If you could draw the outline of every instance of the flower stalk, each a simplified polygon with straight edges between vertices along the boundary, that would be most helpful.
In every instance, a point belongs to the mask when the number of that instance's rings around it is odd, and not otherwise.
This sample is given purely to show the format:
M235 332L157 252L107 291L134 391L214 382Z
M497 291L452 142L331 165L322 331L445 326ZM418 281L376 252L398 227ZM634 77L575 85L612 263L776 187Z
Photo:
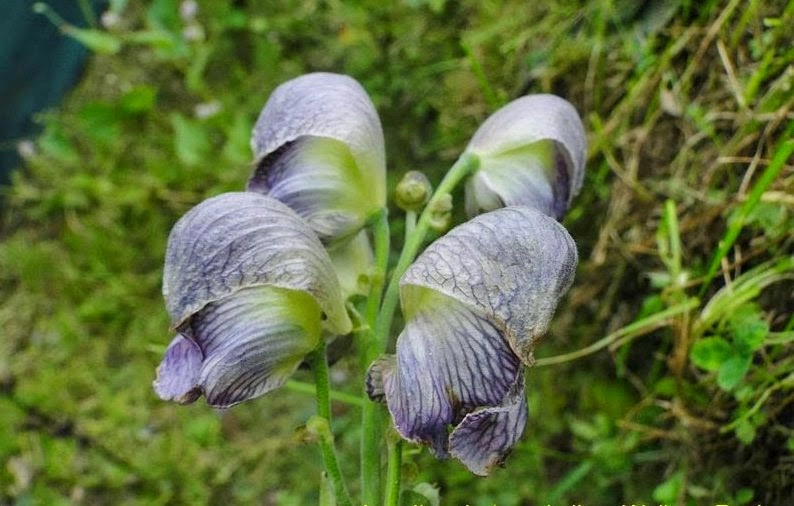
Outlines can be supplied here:
M375 329L376 337L379 342L379 353L374 355L375 356L385 352L388 345L389 335L394 315L399 299L399 281L402 275L416 257L425 239L430 228L434 205L450 194L461 182L478 169L479 165L478 156L465 152L453 165L439 184L428 203L420 215L416 225L406 239L405 243L390 279L383 301Z
M433 204L452 192L456 186L478 168L478 158L473 155L463 155L446 174L416 222L414 227L412 216L410 225L407 229L406 239L395 269L391 272L389 284L381 303L380 295L384 283L377 284L377 277L385 281L388 258L388 223L384 212L374 222L375 252L377 269L367 308L368 321L374 331L365 347L364 362L369 364L386 351L389 343L392 322L399 299L399 279L419 252L429 230ZM380 452L383 429L383 406L371 402L365 404L362 414L362 439L361 452L362 474L362 498L364 504L378 504L382 498L380 469L381 467ZM380 309L373 314L373 308Z
M352 506L352 502L346 487L335 451L333 434L331 430L331 416L330 383L325 343L323 343L313 352L309 356L315 380L316 392L317 416L307 422L307 427L309 431L317 435L320 448L325 468L332 485L336 499L336 504L343 506Z
M373 331L376 326L385 279L387 274L390 243L387 209L380 209L372 218L371 223L375 253L375 269L371 276L371 286L366 308L366 319L368 327L363 348L362 364L364 368L379 355L381 347L380 340ZM377 504L381 498L380 454L380 444L383 431L383 409L380 405L365 401L362 411L361 474L363 504Z

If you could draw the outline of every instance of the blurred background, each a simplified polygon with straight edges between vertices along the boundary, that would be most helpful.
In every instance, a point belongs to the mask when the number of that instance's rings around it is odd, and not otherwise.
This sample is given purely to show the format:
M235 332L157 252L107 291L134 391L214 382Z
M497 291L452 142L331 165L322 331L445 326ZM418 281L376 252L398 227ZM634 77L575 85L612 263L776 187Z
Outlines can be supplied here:
M551 92L569 99L582 114L590 144L585 185L564 222L577 242L581 261L574 287L560 306L553 327L537 350L538 365L527 373L530 425L504 468L483 479L470 475L457 461L438 462L424 449L406 445L404 504L432 504L427 484L440 492L443 504L533 505L560 504L791 504L794 499L794 60L794 2L783 0L599 0L566 2L406 0L315 1L69 0L38 3L15 0L1 10L21 9L14 22L0 22L2 148L4 156L0 228L0 504L314 504L322 466L316 446L302 442L296 431L314 411L312 396L287 388L222 413L198 403L184 408L157 400L150 386L170 336L160 289L167 232L183 213L208 196L243 188L251 169L250 128L273 87L288 79L317 69L350 74L368 90L384 124L391 186L409 169L422 170L437 183L479 125L495 109L524 93ZM333 429L353 494L357 493L359 412L355 405L337 402ZM362 375L353 357L336 363L332 372L337 390L360 396ZM394 244L400 244L400 212L393 208Z

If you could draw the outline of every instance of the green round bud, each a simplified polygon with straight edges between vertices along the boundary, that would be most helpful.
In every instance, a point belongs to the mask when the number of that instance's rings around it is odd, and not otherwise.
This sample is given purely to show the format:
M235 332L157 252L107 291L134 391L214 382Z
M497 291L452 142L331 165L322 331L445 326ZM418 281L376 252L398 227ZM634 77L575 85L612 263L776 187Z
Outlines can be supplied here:
M406 173L402 179L397 185L395 193L395 201L398 206L405 211L410 211L419 212L428 201L432 193L432 185L426 176L421 172L413 170Z
M446 194L439 195L433 202L430 207L429 224L430 228L438 232L444 232L449 228L452 218L453 202L451 194Z

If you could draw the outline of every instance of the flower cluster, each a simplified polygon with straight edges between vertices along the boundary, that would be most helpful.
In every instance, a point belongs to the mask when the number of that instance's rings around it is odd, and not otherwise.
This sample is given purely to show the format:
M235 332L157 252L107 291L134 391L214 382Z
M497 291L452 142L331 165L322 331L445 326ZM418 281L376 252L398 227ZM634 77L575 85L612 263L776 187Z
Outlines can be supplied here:
M480 169L466 182L466 211L472 218L432 243L412 264L400 281L405 326L397 341L396 354L382 358L369 369L368 392L373 399L385 399L399 433L407 439L429 445L437 457L455 456L475 474L485 475L505 458L524 430L528 418L523 369L533 364L533 350L537 339L545 333L558 302L572 283L578 255L573 239L558 222L582 184L585 150L584 128L571 104L553 95L534 95L515 100L492 115L477 131L465 151L480 158Z
M310 351L316 349L322 339L349 333L352 325L345 308L345 297L357 291L357 280L368 267L372 254L363 228L367 217L385 206L385 155L382 129L375 108L363 88L352 77L317 72L288 81L274 91L255 124L251 143L257 161L246 192L225 193L202 202L178 221L169 237L164 269L163 294L176 336L167 350L153 387L161 398L187 404L203 394L211 406L226 407L265 394L283 384Z
M176 224L169 238L164 275L164 295L176 336L168 348L154 385L161 398L190 403L203 394L211 405L225 407L263 394L281 385L303 359L325 339L350 332L352 326L344 304L350 295L367 292L360 282L373 257L365 226L372 215L386 208L385 159L382 129L374 107L359 83L346 76L316 72L287 82L273 92L253 129L252 142L256 163L246 191L221 195L197 205ZM523 432L528 417L523 368L533 365L533 348L547 330L557 304L572 282L577 262L576 245L559 221L582 186L586 148L583 127L573 106L553 95L533 95L514 100L485 120L463 153L478 164L465 183L465 206L469 219L429 245L402 274L399 293L405 324L397 339L395 353L381 357L368 368L367 391L371 398L386 403L397 431L408 440L426 444L439 458L456 457L474 473L484 475L504 460ZM428 200L429 182L415 173L397 203L410 212L421 210Z

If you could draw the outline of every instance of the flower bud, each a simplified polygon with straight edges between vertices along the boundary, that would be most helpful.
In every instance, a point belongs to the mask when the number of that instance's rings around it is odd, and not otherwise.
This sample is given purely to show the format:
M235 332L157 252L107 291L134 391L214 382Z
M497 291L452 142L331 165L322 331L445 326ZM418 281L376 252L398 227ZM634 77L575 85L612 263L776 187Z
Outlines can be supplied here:
M452 196L449 194L442 194L430 204L430 217L429 224L431 228L437 232L443 232L447 230L451 222L451 215L453 208Z
M413 170L406 173L397 185L395 193L395 202L402 210L407 211L419 212L429 200L432 193L432 186L428 178L421 172Z

